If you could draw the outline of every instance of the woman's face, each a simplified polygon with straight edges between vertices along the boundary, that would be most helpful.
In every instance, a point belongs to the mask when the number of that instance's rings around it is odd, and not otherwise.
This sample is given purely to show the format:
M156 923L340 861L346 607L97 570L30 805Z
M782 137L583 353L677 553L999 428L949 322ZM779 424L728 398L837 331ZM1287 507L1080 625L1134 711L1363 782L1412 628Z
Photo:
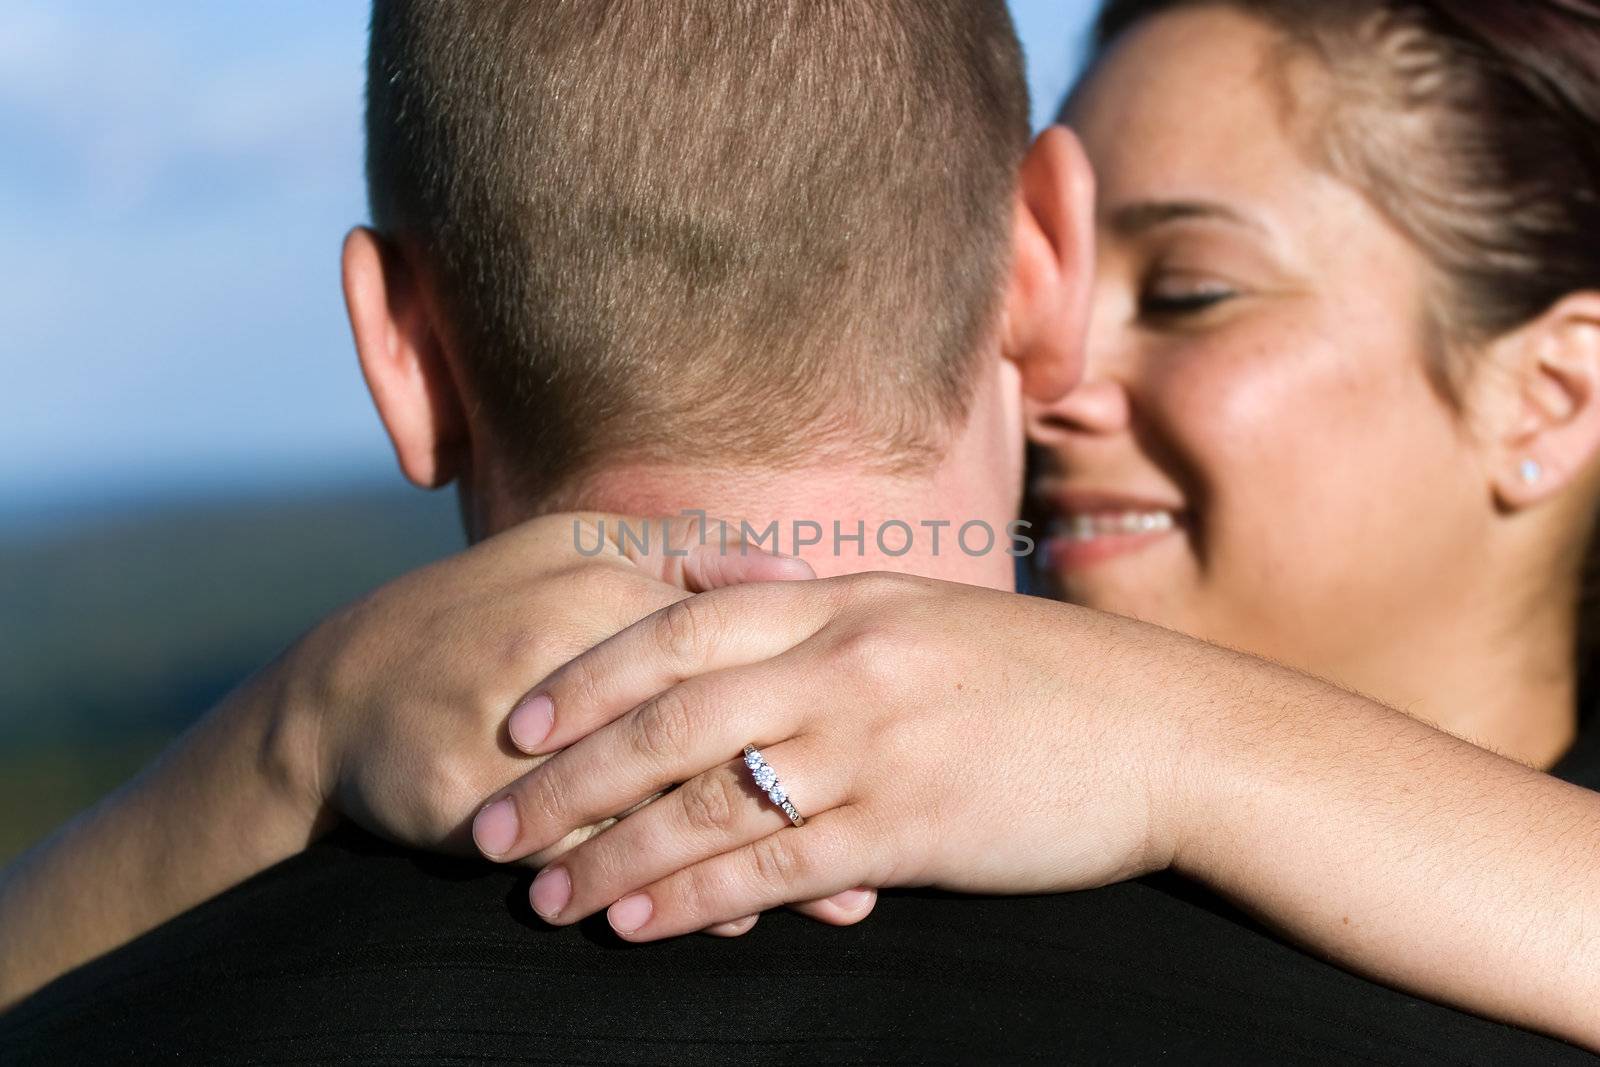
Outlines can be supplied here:
M1081 86L1065 116L1084 141L1099 182L1097 275L1085 384L1061 402L1029 411L1030 433L1041 459L1032 488L1036 507L1057 522L1047 564L1068 598L1257 652L1358 685L1377 685L1374 657L1404 656L1441 612L1464 611L1493 511L1481 459L1459 417L1430 382L1424 312L1426 266L1420 255L1354 188L1317 169L1295 124L1311 121L1309 66L1289 80L1271 28L1225 7L1204 7L1156 16L1130 31Z

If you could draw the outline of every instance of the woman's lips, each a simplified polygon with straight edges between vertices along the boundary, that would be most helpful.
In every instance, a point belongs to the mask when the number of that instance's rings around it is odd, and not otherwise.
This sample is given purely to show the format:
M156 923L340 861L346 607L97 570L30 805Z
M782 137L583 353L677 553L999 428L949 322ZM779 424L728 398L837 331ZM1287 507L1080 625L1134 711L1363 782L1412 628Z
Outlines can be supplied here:
M1124 495L1084 490L1061 490L1042 497L1048 501L1056 517L1050 523L1046 542L1049 568L1058 572L1076 571L1149 547L1181 531L1183 520L1182 509Z
M1048 542L1049 566L1058 572L1075 571L1146 548L1173 535L1180 529L1180 516L1171 510L1140 510L1114 512L1077 513L1052 521Z

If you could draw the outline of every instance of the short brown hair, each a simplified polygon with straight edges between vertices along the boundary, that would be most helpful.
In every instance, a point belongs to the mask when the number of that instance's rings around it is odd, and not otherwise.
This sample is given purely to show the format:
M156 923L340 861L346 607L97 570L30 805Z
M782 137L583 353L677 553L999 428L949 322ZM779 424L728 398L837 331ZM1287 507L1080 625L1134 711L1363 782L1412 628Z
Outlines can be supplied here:
M846 447L890 466L910 466L943 442L968 405L976 353L996 321L1008 255L1017 167L1028 140L1027 95L1019 47L1003 0L375 0L371 25L366 114L368 188L375 226L422 257L469 375L473 404L540 494L610 454L640 462L828 457Z

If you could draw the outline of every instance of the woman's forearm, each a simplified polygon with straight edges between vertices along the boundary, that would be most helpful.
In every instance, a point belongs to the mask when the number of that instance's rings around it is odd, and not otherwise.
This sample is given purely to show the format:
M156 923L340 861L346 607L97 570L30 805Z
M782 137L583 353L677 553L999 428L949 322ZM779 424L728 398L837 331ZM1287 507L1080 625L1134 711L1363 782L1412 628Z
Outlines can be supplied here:
M558 925L577 922L629 896L649 904L647 917L617 931L631 941L655 940L853 885L933 885L954 891L1037 893L1088 888L1170 866L1210 885L1339 964L1405 990L1600 1048L1594 1003L1600 1002L1600 796L1539 774L1318 679L1130 619L1014 595L901 575L863 574L805 583L764 583L687 598L588 650L540 683L555 719L524 751L551 759L493 796L514 832L490 854L503 863L530 855L602 812L636 801L639 782L679 782L678 788L547 868L541 915ZM741 818L746 772L725 764L734 741L764 734L799 750L803 796L824 798L824 813L797 831L755 835Z
M17 859L0 874L0 1009L5 1008L60 974L123 943L305 847L325 821L298 762L307 738L290 736L277 712L284 697L278 671L270 667L233 693L138 776Z
M661 523L656 553L620 542L618 517L563 514L531 521L451 557L405 575L324 620L188 731L150 768L0 872L0 1006L301 850L334 820L335 793L342 813L402 844L455 851L471 849L461 827L488 793L528 769L530 761L495 744L502 718L530 686L578 650L687 595L683 588L811 576L805 564L704 534L702 525ZM601 542L611 549L598 557L582 555L576 546Z
M1600 839L1600 795L1529 769L1363 698L1244 656L1229 665L1195 674L1192 707L1203 709L1184 774L1190 803L1174 864L1341 965L1392 985L1600 1049Z

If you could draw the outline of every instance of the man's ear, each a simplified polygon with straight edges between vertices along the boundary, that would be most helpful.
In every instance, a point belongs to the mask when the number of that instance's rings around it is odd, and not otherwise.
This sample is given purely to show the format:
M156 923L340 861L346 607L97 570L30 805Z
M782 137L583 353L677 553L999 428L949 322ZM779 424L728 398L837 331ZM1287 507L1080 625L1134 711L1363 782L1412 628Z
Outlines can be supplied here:
M1586 473L1600 451L1600 292L1585 291L1566 296L1534 321L1493 342L1493 362L1511 373L1501 380L1507 394L1491 408L1502 413L1489 459L1492 487L1500 506L1513 510L1531 506L1553 496Z
M1004 306L1002 354L1018 366L1025 396L1041 402L1054 401L1080 383L1091 304L1094 263L1094 222L1095 190L1092 170L1076 135L1063 126L1051 126L1040 134L1022 163L1015 215L1011 271Z
M347 310L362 372L405 477L422 488L439 488L455 478L467 460L468 438L462 398L445 357L440 329L416 275L400 250L366 227L356 227L347 236L342 251L342 280Z

